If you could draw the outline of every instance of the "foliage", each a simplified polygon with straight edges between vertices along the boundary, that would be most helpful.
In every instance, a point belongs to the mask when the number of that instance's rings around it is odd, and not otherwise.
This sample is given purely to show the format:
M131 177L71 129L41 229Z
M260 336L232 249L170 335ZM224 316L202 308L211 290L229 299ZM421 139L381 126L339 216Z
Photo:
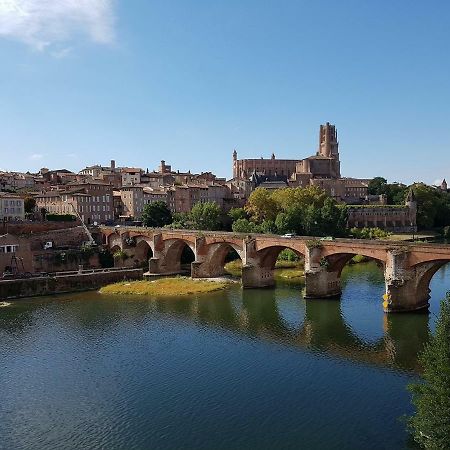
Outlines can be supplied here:
M244 209L245 208L232 208L228 213L228 215L232 220L234 222L240 219L247 219L248 217Z
M250 221L247 219L239 219L234 222L233 221L232 228L233 232L240 233L257 233L259 232L259 228L255 223Z
M114 252L113 257L115 259L124 261L124 260L128 259L128 255L122 250L118 250Z
M354 228L350 229L350 233L352 237L359 239L385 239L392 234L377 227L373 228L365 227L361 229L359 228Z
M279 205L272 195L267 189L261 188L256 188L251 194L244 209L249 215L252 221L259 223L265 220L275 220L277 214L279 209Z
M389 184L385 178L381 177L376 177L369 182L368 189L369 194L374 195L385 195L387 199L387 203L397 205L404 204L405 197L408 190L408 188L406 185L399 183L393 183Z
M76 217L70 214L49 214L47 213L45 217L46 217L46 220L51 221L65 222L68 221L75 221L76 219Z
M409 385L409 389L412 393L412 401L416 409L415 415L409 419L409 425L417 442L427 449L447 449L450 442L450 293L447 293L446 299L441 302L441 308L434 335L430 335L430 339L419 358L423 368L423 382Z
M142 218L143 225L150 227L163 227L168 224L172 223L172 215L167 205L164 201L157 201L145 205L143 209Z
M25 213L32 214L30 213L34 212L36 205L36 201L34 197L32 197L28 196L24 198L24 207Z
M170 228L179 229L185 229L190 227L189 217L189 213L174 213L173 216L173 221L171 225L170 223Z
M338 205L336 201L327 195L324 190L316 186L309 186L305 188L288 188L278 189L271 192L262 188L256 189L251 195L245 207L245 211L250 215L251 221L241 218L236 219L232 226L233 231L248 232L279 233L279 234L294 233L298 235L339 236L345 236L348 212L344 205Z
M386 192L387 180L383 177L378 176L374 178L369 182L368 187L368 193L371 195L379 195L386 194Z
M221 210L219 206L216 202L197 202L193 207L191 211L189 216L192 223L193 228L199 230L215 230L220 229L221 221L220 219L221 215Z
M429 229L433 227L450 225L450 195L446 192L421 183L413 184L413 188L417 203L417 224L419 229Z
M290 249L283 249L279 254L277 260L280 261L290 261L292 262L301 260L297 253Z
M110 249L104 248L99 251L98 256L100 264L102 268L106 268L113 267L114 265L114 260L113 256L109 250Z
M449 226L445 226L443 229L443 234L444 238L449 239L450 237L450 224Z

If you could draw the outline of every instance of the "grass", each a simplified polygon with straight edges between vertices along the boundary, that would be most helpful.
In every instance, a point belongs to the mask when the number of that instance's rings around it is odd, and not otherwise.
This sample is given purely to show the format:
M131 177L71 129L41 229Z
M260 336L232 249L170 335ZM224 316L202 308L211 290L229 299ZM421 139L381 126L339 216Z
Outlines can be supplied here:
M151 281L135 281L114 283L101 288L99 293L106 294L139 295L168 297L197 294L206 293L223 289L230 284L228 282L216 281L194 280L187 277L173 277L169 278L163 278Z
M303 282L304 278L303 261L277 261L274 272L274 277L276 281L290 282L294 283L298 283ZM242 262L239 258L226 264L225 269L229 274L236 277L240 277L242 272Z

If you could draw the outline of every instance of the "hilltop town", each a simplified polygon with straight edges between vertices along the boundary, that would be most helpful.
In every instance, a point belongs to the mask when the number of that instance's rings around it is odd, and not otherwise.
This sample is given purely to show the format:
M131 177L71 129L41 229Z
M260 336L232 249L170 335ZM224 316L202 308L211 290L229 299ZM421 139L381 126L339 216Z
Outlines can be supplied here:
M402 232L415 231L417 227L414 202L395 206L389 205L387 196L382 194L371 194L369 187L371 180L341 177L341 164L337 131L334 125L327 123L320 126L317 154L302 159L294 160L278 159L273 153L270 158L239 159L236 150L232 153L232 178L227 180L208 171L199 173L176 171L163 159L156 170L116 165L116 161L112 160L109 165L95 165L83 168L77 173L64 169L54 169L42 168L38 173L0 172L0 221L43 220L47 217L67 215L76 217L86 224L140 223L145 205L160 201L166 203L171 213L189 213L196 203L215 202L225 214L233 208L243 207L253 191L259 187L271 191L276 189L314 186L324 190L328 195L339 203L350 205L348 220L348 227L378 227L389 231ZM444 179L438 189L448 190ZM371 208L360 208L361 204Z

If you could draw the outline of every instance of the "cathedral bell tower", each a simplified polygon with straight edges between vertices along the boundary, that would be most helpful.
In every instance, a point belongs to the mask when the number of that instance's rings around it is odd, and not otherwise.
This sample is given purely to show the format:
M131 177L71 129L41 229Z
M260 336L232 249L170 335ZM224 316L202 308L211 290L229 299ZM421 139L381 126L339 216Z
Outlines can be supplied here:
M327 157L331 157L339 160L339 153L338 148L339 144L337 138L337 134L336 127L328 122L324 125L320 125L319 144L319 148L318 152L319 156Z

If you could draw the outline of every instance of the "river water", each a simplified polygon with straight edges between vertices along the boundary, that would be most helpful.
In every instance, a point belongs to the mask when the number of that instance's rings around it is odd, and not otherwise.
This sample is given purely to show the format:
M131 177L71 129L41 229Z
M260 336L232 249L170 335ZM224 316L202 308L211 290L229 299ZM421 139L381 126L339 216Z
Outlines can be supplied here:
M280 284L274 289L242 290L236 285L225 291L190 298L154 299L106 297L94 292L18 301L0 309L0 449L175 449L399 449L411 447L401 416L412 413L407 384L418 378L417 353L426 341L429 327L433 330L440 300L450 286L450 268L444 267L433 278L430 314L385 315L382 311L383 278L380 270L373 262L346 268L343 275L343 295L341 300L302 300L300 287Z

